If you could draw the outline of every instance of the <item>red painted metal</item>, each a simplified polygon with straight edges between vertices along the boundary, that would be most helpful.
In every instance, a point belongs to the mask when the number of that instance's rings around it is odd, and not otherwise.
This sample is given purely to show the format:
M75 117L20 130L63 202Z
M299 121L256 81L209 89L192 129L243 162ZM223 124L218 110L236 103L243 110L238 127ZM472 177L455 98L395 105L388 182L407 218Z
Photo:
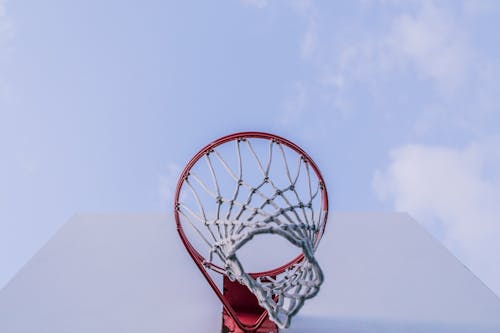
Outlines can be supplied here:
M268 318L266 310L259 306L256 296L250 292L250 291L247 287L235 281L231 281L224 275L223 284L223 294L227 301L232 307L237 314L239 322L246 327L257 327L254 331L250 332L261 333L278 333L278 326ZM224 309L223 314L222 333L246 333L251 331L247 330L242 330L240 326L230 314Z
M192 167L205 155L216 147L233 140L255 138L273 140L286 146L295 151L309 163L317 177L323 189L323 208L326 212L324 218L327 222L328 206L328 197L324 179L315 163L307 153L294 143L277 135L261 132L239 132L222 137L203 147L187 164L180 176L175 193L174 204L174 213L177 229L182 242L193 260L209 284L223 304L223 326L228 325L234 330L226 332L247 333L278 332L276 325L269 320L267 312L259 306L255 297L248 289L237 282L233 283L224 276L224 293L219 289L206 269L211 269L219 273L225 270L215 265L205 265L206 260L191 244L183 231L178 210L178 205L182 186ZM304 259L305 255L301 254L290 262L275 269L263 272L250 273L251 277L268 276L275 276L282 273L290 266ZM323 229L318 231L317 235L318 239L323 234L326 222ZM261 328L269 329L262 332ZM235 295L241 295L241 300ZM246 295L245 291L253 297Z

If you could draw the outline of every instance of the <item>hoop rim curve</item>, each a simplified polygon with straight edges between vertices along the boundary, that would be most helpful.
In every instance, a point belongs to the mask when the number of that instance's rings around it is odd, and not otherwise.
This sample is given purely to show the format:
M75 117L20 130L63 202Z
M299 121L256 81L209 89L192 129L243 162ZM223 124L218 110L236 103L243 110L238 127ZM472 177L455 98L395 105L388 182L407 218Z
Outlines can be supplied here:
M319 181L322 188L323 209L325 210L324 223L322 229L317 231L317 235L323 235L327 223L329 202L327 190L324 179L319 169L313 160L304 150L294 143L284 138L277 135L264 132L248 131L246 132L239 132L227 135L215 140L202 148L194 156L186 165L179 178L176 189L174 199L174 213L177 229L182 242L185 247L194 261L202 268L200 265L204 267L209 268L218 273L223 274L224 269L214 264L206 264L206 260L192 245L184 232L179 215L179 199L183 183L187 177L192 167L205 155L216 147L228 142L235 140L249 138L255 138L271 140L285 145L303 157L306 162L310 164ZM254 278L265 276L275 276L281 274L289 267L303 260L305 255L302 253L295 258L279 267L270 270L248 274Z

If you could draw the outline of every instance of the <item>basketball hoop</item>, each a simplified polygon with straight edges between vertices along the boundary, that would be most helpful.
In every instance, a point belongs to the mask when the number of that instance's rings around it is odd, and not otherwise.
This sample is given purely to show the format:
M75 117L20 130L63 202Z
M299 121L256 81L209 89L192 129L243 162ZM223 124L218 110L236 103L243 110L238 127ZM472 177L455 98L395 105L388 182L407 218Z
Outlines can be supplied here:
M242 132L223 137L202 148L189 162L180 176L175 195L175 218L179 235L188 252L223 304L223 332L278 332L278 328L288 328L291 319L301 308L305 300L316 295L323 280L323 275L314 255L325 228L328 211L328 198L324 180L314 161L297 145L279 136L258 132ZM301 250L301 254L282 266L262 272L253 273L247 272L238 255L238 251L255 236L261 234L274 234L282 237ZM216 274L223 274L223 286L216 284ZM274 253L271 247L269 254Z

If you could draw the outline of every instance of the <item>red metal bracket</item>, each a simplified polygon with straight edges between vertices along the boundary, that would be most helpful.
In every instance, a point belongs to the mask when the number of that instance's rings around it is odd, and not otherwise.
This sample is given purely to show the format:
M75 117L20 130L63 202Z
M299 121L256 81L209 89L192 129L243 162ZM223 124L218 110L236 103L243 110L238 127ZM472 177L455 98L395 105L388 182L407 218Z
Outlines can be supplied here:
M224 296L233 309L236 314L237 318L233 318L224 307L223 312L222 333L278 333L278 328L276 324L269 319L267 312L258 303L257 299L246 286L236 281L232 281L224 275L223 282L223 290Z

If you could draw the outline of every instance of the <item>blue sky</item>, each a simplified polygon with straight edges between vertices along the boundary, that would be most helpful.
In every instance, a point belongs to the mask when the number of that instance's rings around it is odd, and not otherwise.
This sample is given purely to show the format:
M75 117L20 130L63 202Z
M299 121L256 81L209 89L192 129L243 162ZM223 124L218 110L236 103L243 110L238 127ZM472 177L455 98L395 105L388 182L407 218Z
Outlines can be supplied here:
M500 4L495 1L384 1L368 0L337 2L252 0L211 2L163 1L53 1L33 2L0 0L0 263L0 286L4 284L71 215L80 212L129 212L170 211L172 192L181 168L199 147L222 135L243 130L269 131L293 140L307 150L322 169L329 188L333 209L341 211L395 210L408 212L446 245L491 288L500 295L500 204L500 36L499 32Z

